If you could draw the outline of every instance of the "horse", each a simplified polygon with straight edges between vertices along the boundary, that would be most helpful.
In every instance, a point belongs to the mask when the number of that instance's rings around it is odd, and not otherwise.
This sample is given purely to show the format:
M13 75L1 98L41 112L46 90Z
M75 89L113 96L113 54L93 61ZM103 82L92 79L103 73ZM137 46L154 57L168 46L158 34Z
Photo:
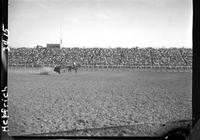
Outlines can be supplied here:
M76 74L78 70L79 67L80 69L81 65L79 64L75 64L77 65L70 65L65 67L68 69L68 72L72 72L72 70L75 70Z

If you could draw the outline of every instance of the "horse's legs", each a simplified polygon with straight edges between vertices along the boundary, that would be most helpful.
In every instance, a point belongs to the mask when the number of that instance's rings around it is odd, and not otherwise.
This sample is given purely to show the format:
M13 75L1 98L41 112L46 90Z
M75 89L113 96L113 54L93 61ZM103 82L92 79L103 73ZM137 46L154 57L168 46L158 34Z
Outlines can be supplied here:
M77 73L77 67L74 67L75 72Z

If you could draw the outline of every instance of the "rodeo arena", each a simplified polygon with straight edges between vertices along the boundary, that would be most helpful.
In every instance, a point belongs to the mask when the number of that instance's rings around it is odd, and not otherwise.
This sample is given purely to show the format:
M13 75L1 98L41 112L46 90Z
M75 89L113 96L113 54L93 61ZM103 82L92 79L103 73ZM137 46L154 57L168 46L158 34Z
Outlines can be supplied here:
M136 47L130 48L101 48L97 47L91 48L65 48L55 44L47 44L47 47L38 46L31 48L10 48L8 55L8 88L9 98L8 102L9 106L9 134L13 136L18 135L61 136L158 136L163 134L166 130L179 125L177 122L186 123L182 120L192 120L192 48L155 48L151 47L145 48Z

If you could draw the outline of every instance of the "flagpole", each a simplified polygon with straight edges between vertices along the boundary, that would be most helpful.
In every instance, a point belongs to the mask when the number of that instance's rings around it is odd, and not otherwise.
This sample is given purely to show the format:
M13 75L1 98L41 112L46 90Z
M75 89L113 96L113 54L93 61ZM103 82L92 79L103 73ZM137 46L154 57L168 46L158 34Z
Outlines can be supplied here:
M62 25L60 23L60 46L62 49Z

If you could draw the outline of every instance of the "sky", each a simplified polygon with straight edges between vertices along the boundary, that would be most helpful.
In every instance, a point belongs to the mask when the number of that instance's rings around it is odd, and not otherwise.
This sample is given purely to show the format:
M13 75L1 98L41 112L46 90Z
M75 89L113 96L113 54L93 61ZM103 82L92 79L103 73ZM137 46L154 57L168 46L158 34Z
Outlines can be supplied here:
M62 47L112 47L110 48L119 47L124 47L128 48L135 47L151 47L155 48L162 47L181 47L192 48L192 0L9 0L8 18L9 40L9 45L12 47L33 47L37 45L41 45L45 47L47 43L60 43L60 39L62 38Z

